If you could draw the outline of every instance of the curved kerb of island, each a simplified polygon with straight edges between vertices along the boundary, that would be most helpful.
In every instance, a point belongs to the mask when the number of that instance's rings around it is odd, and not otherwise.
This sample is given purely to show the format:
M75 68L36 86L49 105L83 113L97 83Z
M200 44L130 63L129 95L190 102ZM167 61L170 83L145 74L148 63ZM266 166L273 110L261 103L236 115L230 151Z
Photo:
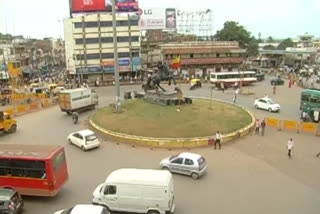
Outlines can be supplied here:
M101 127L96 124L92 121L92 114L89 121L90 126L94 129L108 137L112 141L130 144L134 146L138 146L156 148L187 148L204 147L209 146L214 144L215 134L211 136L200 137L190 138L160 138L139 136L131 135L112 131ZM221 143L226 143L235 140L248 134L253 130L255 123L255 118L253 114L248 110L242 107L237 106L245 111L251 116L252 122L248 125L236 131L222 135L221 139ZM210 98L202 97L193 97L189 96L190 98L197 99L202 99L211 100ZM213 99L213 100L224 103L234 105L233 103L232 103L217 99Z

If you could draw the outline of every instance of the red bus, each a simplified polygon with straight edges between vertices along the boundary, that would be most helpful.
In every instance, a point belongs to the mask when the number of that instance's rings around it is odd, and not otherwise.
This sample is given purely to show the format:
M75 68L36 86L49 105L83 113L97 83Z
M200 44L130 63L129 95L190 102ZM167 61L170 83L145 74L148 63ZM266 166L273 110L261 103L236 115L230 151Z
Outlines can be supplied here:
M68 172L64 149L63 147L51 145L29 145L7 144L0 144L0 187L13 189L17 191L22 195L39 196L55 196L68 179Z

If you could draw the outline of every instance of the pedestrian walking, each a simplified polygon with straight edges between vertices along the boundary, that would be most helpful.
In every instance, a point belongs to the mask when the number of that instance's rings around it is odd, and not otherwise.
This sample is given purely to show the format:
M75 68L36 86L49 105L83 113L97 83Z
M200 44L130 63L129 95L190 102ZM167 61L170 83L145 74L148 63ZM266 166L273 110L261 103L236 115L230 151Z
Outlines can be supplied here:
M255 125L255 135L259 134L260 124L259 120L257 118Z
M291 158L291 154L294 147L294 143L292 138L290 138L290 140L288 142L287 146L288 152L288 156L290 160Z
M235 92L233 95L233 103L236 103L236 100L237 96Z
M265 119L263 119L260 126L261 126L261 135L264 136L264 133L266 125Z
M221 135L219 131L216 132L216 137L214 149L216 149L217 143L219 145L219 149L221 149Z
M221 89L224 94L224 91L225 87L223 82L221 82Z
M320 156L320 152L315 156L318 157Z
M276 92L276 86L274 86L273 89L273 93L275 96Z

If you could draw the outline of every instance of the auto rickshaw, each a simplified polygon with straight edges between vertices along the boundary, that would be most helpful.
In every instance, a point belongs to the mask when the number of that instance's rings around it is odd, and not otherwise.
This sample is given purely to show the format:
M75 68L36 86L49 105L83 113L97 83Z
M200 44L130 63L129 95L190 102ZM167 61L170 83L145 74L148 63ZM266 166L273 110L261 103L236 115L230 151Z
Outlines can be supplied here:
M196 89L197 88L201 88L202 84L200 79L194 79L196 78L192 79L191 78L190 83L191 85L190 90Z
M50 84L47 86L49 91L51 91L59 86L56 84Z

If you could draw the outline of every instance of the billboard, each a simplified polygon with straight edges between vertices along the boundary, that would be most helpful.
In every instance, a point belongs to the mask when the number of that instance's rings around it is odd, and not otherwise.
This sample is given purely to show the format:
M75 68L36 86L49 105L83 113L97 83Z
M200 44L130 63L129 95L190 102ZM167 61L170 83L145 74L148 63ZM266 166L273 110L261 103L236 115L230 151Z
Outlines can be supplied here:
M140 12L140 29L143 30L147 30L164 29L165 27L165 10L160 8L150 8L146 9L141 9Z
M70 0L71 13L76 13L87 12L85 13L92 12L112 12L112 0ZM139 8L138 7L138 0L115 0L116 7L116 11L119 12L138 12Z
M139 14L140 12L140 29L143 30L154 30L167 29L171 30L172 29L176 29L176 10L173 8L166 8L168 9L160 8L146 8L144 9L140 9Z
M72 0L72 4L71 9L72 7L72 12L78 12L103 11L106 9L106 1L104 0Z
M166 11L166 28L169 29L176 29L176 10L173 8L167 8Z

